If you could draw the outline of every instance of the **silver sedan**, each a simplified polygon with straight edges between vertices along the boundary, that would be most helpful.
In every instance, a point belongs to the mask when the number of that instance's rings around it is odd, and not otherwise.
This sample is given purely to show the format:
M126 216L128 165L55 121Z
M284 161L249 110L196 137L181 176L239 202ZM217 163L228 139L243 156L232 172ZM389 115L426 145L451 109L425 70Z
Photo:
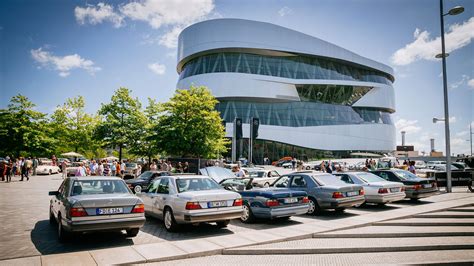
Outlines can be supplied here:
M143 200L147 214L163 220L165 228L169 231L178 231L180 224L207 222L216 222L219 227L225 227L229 224L230 220L240 218L242 213L242 198L238 193L225 190L211 178L206 176L188 175L181 175L177 176L165 176L157 178L150 186L147 193L138 193L137 195Z
M65 241L69 239L73 233L78 232L113 230L126 230L128 237L135 237L145 222L143 202L130 191L125 183L122 179L114 177L68 177L63 182L57 191L51 191L48 195L53 196L50 201L50 223L58 225L58 236L60 241Z

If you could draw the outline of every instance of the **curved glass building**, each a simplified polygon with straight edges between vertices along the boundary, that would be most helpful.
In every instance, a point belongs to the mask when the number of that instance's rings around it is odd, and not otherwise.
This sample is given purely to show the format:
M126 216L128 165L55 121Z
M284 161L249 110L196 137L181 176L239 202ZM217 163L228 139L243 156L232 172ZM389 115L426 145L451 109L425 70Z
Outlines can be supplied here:
M227 124L226 129L228 138L232 133L232 122L237 116L244 120L244 138L248 138L249 132L248 123L251 117L259 117L261 125L258 139L255 143L254 158L260 164L264 156L274 160L284 156L296 156L304 159L331 156L348 156L351 152L362 151L384 153L394 150L395 144L395 129L391 117L395 110L393 82L394 82L393 70L388 66L358 55L340 47L317 38L290 29L267 23L237 19L217 19L197 23L183 30L179 37L177 71L179 75L178 88L185 89L192 85L208 87L220 102L216 107ZM240 155L246 157L248 146L245 139L239 146Z

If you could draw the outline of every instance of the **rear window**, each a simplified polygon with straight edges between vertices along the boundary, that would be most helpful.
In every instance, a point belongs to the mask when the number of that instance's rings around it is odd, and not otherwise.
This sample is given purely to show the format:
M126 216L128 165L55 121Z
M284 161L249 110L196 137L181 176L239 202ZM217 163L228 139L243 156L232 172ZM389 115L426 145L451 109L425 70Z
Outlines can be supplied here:
M379 182L386 182L386 180L374 174L370 173L357 173L356 176L364 181L368 183Z
M126 167L128 167L132 168L137 167L137 164L135 163L126 163Z
M176 182L177 188L179 193L181 193L191 191L202 191L209 190L222 189L220 185L218 184L213 180L209 178L187 178L183 179L177 179Z
M348 184L342 181L337 177L332 175L327 174L325 175L314 175L313 177L320 185L339 186L347 186Z
M395 170L397 171L393 171L398 177L404 180L416 180L420 179L419 177L414 174L411 173L411 172L400 170Z
M130 193L126 185L123 180L75 180L73 184L72 193L71 191L71 196L82 195L110 194Z
M265 173L266 172L249 172L249 177L263 177Z

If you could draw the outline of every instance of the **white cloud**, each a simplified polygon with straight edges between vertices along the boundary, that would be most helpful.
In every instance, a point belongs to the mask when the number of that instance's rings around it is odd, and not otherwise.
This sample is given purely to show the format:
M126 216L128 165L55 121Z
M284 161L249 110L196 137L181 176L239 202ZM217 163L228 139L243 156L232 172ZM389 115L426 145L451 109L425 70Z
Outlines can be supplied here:
M279 10L278 13L281 17L292 14L293 12L293 10L286 6L285 6Z
M464 131L457 132L455 135L455 136L460 137L467 136L469 135L469 131L468 130L464 130Z
M414 33L415 40L411 43L407 44L405 47L398 50L392 55L391 60L394 65L406 65L422 59L429 60L435 60L435 55L441 53L441 38L439 37L432 39L428 31L422 31L417 28ZM461 24L455 24L449 27L445 35L446 45L446 52L448 53L468 45L474 37L474 17L471 17L469 20Z
M466 75L462 75L462 78L459 80L451 84L450 84L449 88L451 89L455 89L463 85L468 83L469 81L469 76ZM473 85L474 87L474 84Z
M467 83L470 88L474 89L474 79L470 79Z
M402 119L398 119L395 124L397 131L397 132L406 131L407 134L419 132L422 128L416 124L418 124L418 121L416 120L410 120Z
M183 28L182 26L176 26L170 31L169 31L160 37L159 44L164 46L168 48L173 48L177 47L178 39L178 37L181 32Z
M70 71L74 69L83 69L92 75L96 72L101 70L101 67L96 67L93 61L85 59L78 55L79 54L67 55L62 57L54 55L48 51L43 50L42 48L38 48L38 49L30 51L31 55L35 61L39 63L43 67L51 67L58 71L61 77L66 77L70 75Z
M76 7L74 11L77 22L82 25L88 23L93 24L91 25L99 24L105 21L109 21L114 24L115 27L121 27L123 24L123 16L115 12L113 6L103 3L98 3L97 6L89 5L85 8L81 7Z
M157 62L156 63L152 63L148 64L148 68L152 71L158 75L162 75L165 74L166 68L166 66Z
M452 124L452 123L456 123L457 119L455 116L451 116L449 119L449 123Z

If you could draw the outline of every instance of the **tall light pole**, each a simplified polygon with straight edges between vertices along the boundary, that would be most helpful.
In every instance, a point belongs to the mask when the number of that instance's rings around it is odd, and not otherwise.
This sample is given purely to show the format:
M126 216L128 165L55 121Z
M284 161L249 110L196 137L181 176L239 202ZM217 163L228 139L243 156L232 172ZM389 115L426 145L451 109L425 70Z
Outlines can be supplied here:
M447 181L447 185L446 189L448 193L452 191L451 174L451 165L450 142L449 118L448 99L447 79L446 68L446 58L449 54L445 54L445 47L444 24L444 16L449 15L458 15L464 11L464 7L460 6L457 6L449 10L449 12L443 15L443 0L440 0L440 13L441 31L442 53L435 56L442 59L443 77L444 101L445 136L446 148L446 163Z
M472 134L473 136L472 127L472 121L470 124L470 155L473 156L472 140Z

